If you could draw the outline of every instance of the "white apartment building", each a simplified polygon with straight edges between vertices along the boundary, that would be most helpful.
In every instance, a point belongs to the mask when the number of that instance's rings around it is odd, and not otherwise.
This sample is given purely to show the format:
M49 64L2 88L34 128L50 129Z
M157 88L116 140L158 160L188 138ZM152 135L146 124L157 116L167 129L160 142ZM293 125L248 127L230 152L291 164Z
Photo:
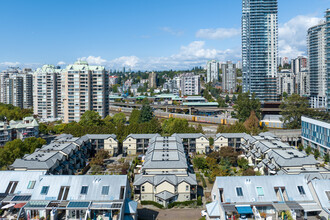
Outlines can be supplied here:
M310 80L310 103L312 108L323 108L327 106L327 84L326 53L326 24L327 23L323 22L320 24L312 27L308 29L307 38L307 46L309 59L308 60L308 68Z
M207 77L206 81L207 83L212 82L217 82L219 80L219 76L220 64L219 62L215 60L212 60L207 62L207 68L206 66L207 72Z
M82 61L78 61L72 65L68 65L62 74L62 87L63 109L63 118L65 123L75 121L79 121L82 114L89 110L92 110L98 112L102 118L106 117L109 112L109 101L108 97L109 93L109 79L108 74L103 66L94 66L90 65L86 62Z
M62 107L61 92L61 69L56 68L54 65L44 65L42 68L38 68L34 73L34 114L43 119L47 119L51 118L53 119L58 118L62 116L61 105Z
M222 90L226 92L232 93L235 92L236 88L236 65L231 62L232 61L228 61L224 64L221 64L222 74Z
M200 93L201 88L200 83L200 76L192 73L185 73L180 76L181 80L181 95L185 96L194 95L199 95Z

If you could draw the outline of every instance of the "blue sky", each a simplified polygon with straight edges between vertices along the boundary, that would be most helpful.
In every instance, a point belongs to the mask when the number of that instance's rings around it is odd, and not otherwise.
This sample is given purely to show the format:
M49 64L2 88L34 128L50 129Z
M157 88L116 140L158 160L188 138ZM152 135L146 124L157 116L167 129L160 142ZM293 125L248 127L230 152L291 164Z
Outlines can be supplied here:
M92 64L99 64L118 69L124 66L137 70L185 69L198 65L203 65L209 59L217 59L221 61L232 60L236 61L240 59L241 53L240 27L241 21L241 0L94 0L1 0L0 4L1 8L0 19L1 30L0 39L0 68L5 68L10 65L38 67L44 64L67 64L72 63L79 58L87 61ZM330 5L330 0L278 0L279 8L279 51L281 56L292 57L305 54L305 41L307 28L318 23L324 17L324 12Z

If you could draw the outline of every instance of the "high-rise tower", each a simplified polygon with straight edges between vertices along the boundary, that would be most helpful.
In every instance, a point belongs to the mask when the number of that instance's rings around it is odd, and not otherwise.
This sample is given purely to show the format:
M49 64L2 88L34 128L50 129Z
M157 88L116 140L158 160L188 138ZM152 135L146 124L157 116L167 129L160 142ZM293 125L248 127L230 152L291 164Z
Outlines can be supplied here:
M278 100L277 89L277 68L278 46L278 29L277 6L277 0L242 0L242 51L243 73L243 92L248 92L255 93L258 98L263 102L276 101Z

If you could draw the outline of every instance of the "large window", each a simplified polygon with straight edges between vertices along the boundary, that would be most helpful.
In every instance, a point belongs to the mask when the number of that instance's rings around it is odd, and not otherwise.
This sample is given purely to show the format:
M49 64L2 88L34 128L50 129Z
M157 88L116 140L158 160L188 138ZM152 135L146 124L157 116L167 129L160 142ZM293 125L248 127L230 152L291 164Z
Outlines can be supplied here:
M33 189L35 185L36 181L29 181L27 188L28 189Z

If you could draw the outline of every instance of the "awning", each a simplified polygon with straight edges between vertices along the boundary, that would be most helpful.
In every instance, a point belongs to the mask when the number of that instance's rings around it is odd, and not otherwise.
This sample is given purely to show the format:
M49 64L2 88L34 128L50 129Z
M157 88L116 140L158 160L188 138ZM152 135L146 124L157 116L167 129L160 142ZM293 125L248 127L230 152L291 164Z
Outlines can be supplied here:
M299 204L303 209L306 212L323 211L322 210L318 204L316 203L299 203Z
M251 206L236 206L237 212L240 214L253 214L253 212Z
M19 203L15 205L14 208L15 208L19 209L23 207L26 203Z
M15 204L8 204L4 206L0 209L7 209L11 207L15 206Z
M277 210L275 211L285 211L290 210L289 206L285 203L273 203L273 207Z

